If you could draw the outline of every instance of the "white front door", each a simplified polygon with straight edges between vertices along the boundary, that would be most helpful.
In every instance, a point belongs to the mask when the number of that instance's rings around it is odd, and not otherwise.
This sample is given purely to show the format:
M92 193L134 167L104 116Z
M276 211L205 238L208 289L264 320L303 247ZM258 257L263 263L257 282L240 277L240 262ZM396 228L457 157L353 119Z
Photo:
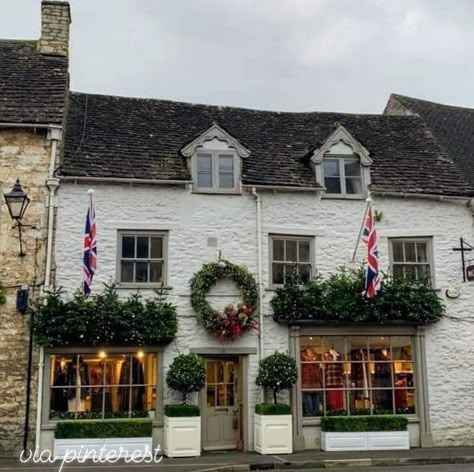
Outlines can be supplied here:
M206 358L206 385L202 396L203 450L235 449L240 438L239 385L239 359L236 357Z

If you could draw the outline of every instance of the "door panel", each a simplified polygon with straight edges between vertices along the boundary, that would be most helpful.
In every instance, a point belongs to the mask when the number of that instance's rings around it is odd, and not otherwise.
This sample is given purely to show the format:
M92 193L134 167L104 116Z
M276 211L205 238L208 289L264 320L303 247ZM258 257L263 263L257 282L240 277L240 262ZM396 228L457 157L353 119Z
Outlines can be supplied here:
M204 397L203 417L203 449L235 449L240 436L239 413L239 405L238 358L233 358L206 359L206 385L203 393Z

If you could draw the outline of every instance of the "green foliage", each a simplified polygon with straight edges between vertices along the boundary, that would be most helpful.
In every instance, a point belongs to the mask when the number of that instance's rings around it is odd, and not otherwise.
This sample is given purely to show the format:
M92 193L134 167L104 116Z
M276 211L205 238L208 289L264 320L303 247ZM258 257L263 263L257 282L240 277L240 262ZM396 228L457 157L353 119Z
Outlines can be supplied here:
M168 404L170 405L165 405L164 410L165 415L169 417L193 417L200 416L200 410L197 405L179 404Z
M5 290L1 284L0 285L0 305L2 305L6 303L6 297Z
M277 396L280 391L290 389L296 382L298 377L296 360L288 354L275 352L275 353L267 357L260 361L258 373L256 380L256 384L263 387L265 390L269 390L273 392L274 403L277 404Z
M152 437L152 422L149 420L128 420L104 420L64 421L58 422L55 431L55 439L90 438L106 438L139 437Z
M37 344L50 347L60 345L79 345L83 344L92 345L112 344L130 345L165 344L174 339L177 331L177 324L176 307L167 302L163 292L157 292L154 299L145 300L138 294L129 295L127 299L121 300L118 295L114 284L105 284L103 292L86 299L81 293L77 292L72 299L65 300L60 289L47 293L46 299L39 302L34 309L34 333Z
M287 415L291 414L291 406L286 404L276 403L261 403L255 405L255 413L261 415Z
M349 271L344 268L325 279L319 276L303 284L296 273L288 276L284 286L277 289L274 297L271 302L275 321L280 322L297 323L303 321L377 322L382 323L389 321L400 321L421 324L433 323L440 320L445 315L445 308L440 299L430 286L428 281L419 281L397 277L384 277L382 289L374 298L368 299L363 295L364 285L364 274L362 270Z
M368 416L346 417L338 417L334 416L321 418L321 430L328 432L362 432L393 431L406 431L408 422L407 418L400 416Z
M254 318L255 314L255 310L258 302L258 293L257 284L254 277L245 267L241 267L224 260L219 261L206 264L194 275L190 282L191 288L191 305L197 314L200 321L207 330L217 336L222 340L228 338L233 339L241 334L241 332L257 329L257 325ZM219 280L225 278L231 279L237 286L240 289L244 310L239 310L241 323L240 321L236 330L234 326L227 327L223 319L224 314L213 308L209 303L206 298L209 291Z
M188 393L200 391L204 387L206 378L205 360L193 353L188 354L181 354L174 359L167 373L166 380L168 386L172 389L181 392L183 395L182 403L186 405Z

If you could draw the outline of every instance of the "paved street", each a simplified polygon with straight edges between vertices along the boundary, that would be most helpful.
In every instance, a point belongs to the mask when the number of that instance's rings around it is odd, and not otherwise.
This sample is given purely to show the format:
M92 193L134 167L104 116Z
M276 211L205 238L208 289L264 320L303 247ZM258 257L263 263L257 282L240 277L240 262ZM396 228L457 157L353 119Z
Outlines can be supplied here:
M339 472L343 471L348 472L474 472L474 464L445 464L443 465L432 465L414 466L386 467L377 467L355 468L329 469L335 472ZM317 471L326 470L324 469L311 469ZM286 472L291 472L287 470Z

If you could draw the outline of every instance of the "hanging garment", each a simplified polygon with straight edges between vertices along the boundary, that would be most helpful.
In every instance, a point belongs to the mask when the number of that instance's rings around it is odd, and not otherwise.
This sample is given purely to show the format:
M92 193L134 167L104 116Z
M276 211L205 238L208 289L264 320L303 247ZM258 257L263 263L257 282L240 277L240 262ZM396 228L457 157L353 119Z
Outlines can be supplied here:
M82 385L89 385L89 381L88 366L82 359L79 355L79 362L76 356L73 361L67 363L66 370L66 383L68 387L76 387ZM86 388L68 388L68 399L72 399L75 398L77 393L76 390L80 390L81 399L85 399L88 395L88 392ZM77 378L78 372L80 379Z
M68 411L68 388L53 388L51 395L51 410L60 412L64 412ZM66 369L61 367L60 363L56 362L54 371L53 384L54 387L65 387L67 384L67 380Z
M120 410L124 411L144 411L144 398L145 388L143 384L145 383L143 365L139 360L133 357L131 362L128 356L121 366L119 385L133 385L132 387L128 386L119 388L120 402ZM130 395L130 390L132 391L131 396Z

